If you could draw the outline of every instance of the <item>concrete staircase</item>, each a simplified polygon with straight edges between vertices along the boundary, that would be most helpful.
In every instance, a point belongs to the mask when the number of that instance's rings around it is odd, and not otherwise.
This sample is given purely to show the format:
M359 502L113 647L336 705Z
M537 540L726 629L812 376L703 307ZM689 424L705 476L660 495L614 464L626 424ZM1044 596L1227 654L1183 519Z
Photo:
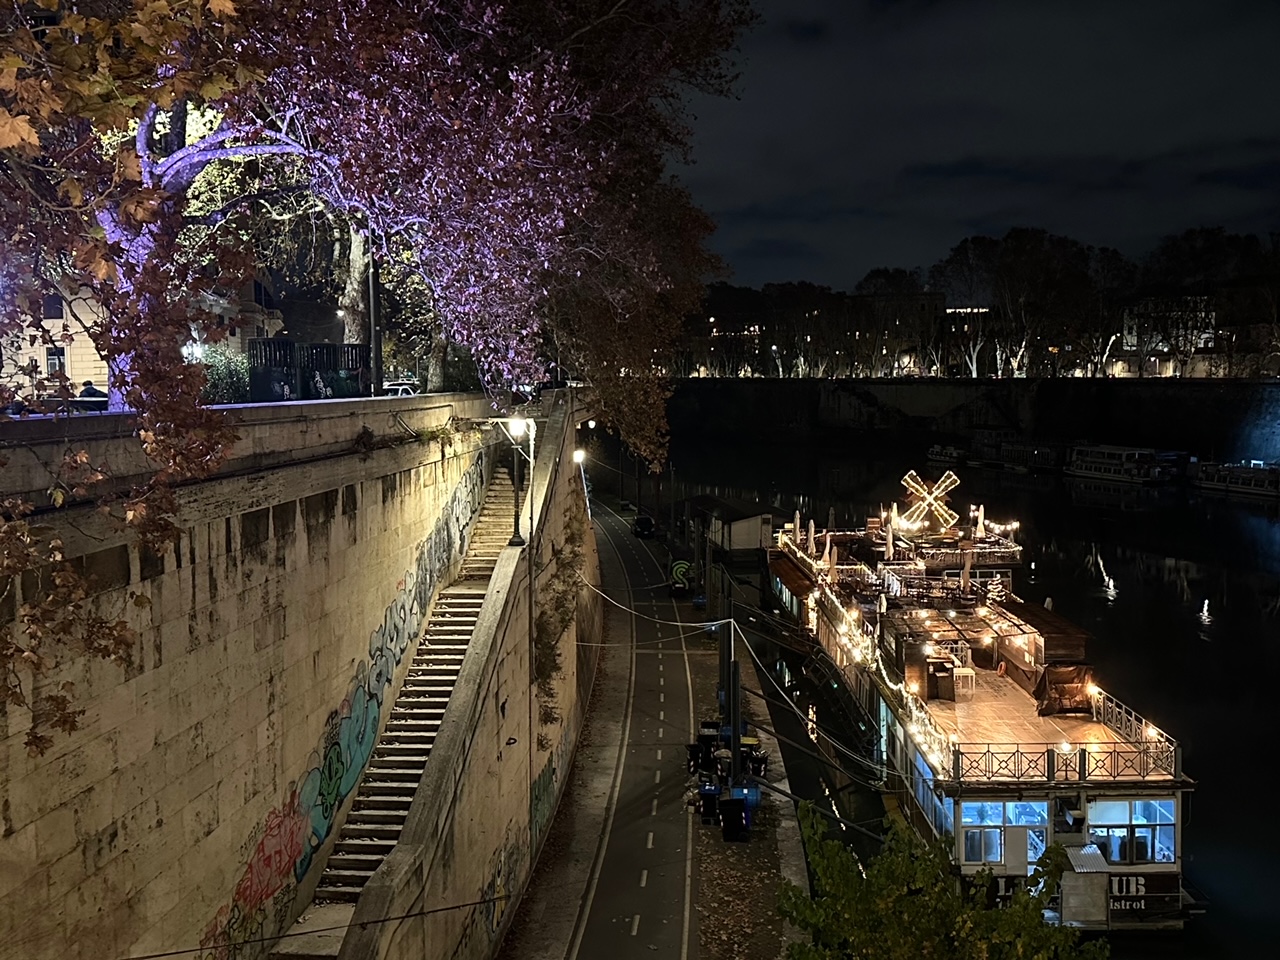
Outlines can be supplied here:
M360 782L351 811L343 825L314 895L314 903L355 903L365 883L397 843L414 794L422 776L469 643L500 551L506 546L511 534L514 492L507 474L494 475L464 557L460 578L438 594L414 658L384 730Z

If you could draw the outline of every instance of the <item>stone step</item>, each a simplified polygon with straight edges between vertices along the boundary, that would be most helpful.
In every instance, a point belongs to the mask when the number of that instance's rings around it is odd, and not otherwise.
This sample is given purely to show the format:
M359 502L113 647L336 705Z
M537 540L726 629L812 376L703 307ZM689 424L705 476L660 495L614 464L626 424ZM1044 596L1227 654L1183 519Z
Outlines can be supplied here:
M400 825L344 825L341 835L343 839L366 838L393 841L398 840L401 830Z
M336 886L332 887L318 886L314 896L315 902L346 902L353 903L358 902L362 887L344 887Z
M334 869L327 865L320 882L320 887L330 886L337 887L362 887L373 874L373 870L347 869Z
M368 796L401 796L412 797L418 785L418 780L405 778L389 779L366 779L361 785L361 792Z
M403 710L407 712L403 715L412 719L424 719L432 715L437 719L443 716L448 702L447 698L411 698L403 699L398 702L397 711ZM393 713L393 720L398 713Z
M387 736L392 737L400 732L416 733L427 732L433 733L440 728L440 722L444 717L444 710L416 710L412 712L405 710L397 710L387 722Z
M412 797L372 795L359 795L353 805L353 812L363 810L371 811L380 810L394 810L403 813L408 810ZM402 766L391 767L375 771L371 764L370 772L375 772L380 775L393 776L397 779L420 778L425 767L416 770L406 769Z
M425 766L428 760L431 744L411 743L405 744L389 744L384 747L379 747L375 752L375 758L380 757L384 759L396 759L399 763Z
M346 825L368 825L391 824L403 826L407 812L403 810L354 810L347 816Z
M419 737L425 735L433 736L439 732L443 714L432 717L407 717L390 720L385 734L389 740L398 740L403 742L408 736Z
M411 680L407 678L401 690L401 696L407 696L420 699L424 698L433 699L441 697L446 699L452 694L453 684L440 681L434 681L430 678L420 678Z
M431 730L420 733L416 733L410 730L387 730L387 746L411 746L421 753L425 750L429 753L435 741L435 734L439 727L431 727Z
M335 843L334 854L351 855L359 857L376 857L380 859L386 856L394 847L398 838L391 839L375 838L350 838L343 836Z
M322 876L329 878L331 868L337 867L333 872L351 870L372 873L380 865L384 858L380 855L361 855L347 854L335 852L330 858L325 872Z

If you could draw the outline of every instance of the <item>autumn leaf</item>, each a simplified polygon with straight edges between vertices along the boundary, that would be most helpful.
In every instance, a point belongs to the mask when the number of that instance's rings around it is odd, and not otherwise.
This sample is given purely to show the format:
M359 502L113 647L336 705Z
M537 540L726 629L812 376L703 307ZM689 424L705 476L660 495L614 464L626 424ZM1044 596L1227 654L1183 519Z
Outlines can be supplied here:
M6 149L25 146L33 148L39 148L39 138L30 122L30 118L24 114L13 115L4 107L0 105L0 149Z
M237 12L233 0L209 0L208 5L208 9L214 16L227 18L234 17Z

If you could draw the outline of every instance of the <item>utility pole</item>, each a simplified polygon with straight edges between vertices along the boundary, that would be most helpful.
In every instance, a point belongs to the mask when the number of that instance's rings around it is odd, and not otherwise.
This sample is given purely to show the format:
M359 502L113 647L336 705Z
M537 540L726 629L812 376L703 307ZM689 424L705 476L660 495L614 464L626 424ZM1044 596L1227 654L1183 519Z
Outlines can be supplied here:
M669 524L669 537L671 543L675 544L675 500L676 502L674 467L673 463L669 460L668 462L670 475L668 495L670 519Z
M730 734L729 745L731 753L731 786L736 786L741 778L741 697L740 664L735 658L730 665L730 683L728 693Z

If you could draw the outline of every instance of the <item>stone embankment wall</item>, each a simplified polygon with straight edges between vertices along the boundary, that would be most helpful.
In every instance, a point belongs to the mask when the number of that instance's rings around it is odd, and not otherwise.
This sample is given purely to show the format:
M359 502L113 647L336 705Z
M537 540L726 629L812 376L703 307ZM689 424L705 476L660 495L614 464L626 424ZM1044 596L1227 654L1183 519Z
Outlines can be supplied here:
M27 960L116 957L206 947L202 956L254 956L263 948L234 949L287 928L310 895L334 831L388 711L436 588L451 579L495 460L477 432L443 443L417 436L453 416L485 416L487 400L475 395L272 406L233 412L242 438L222 476L181 490L181 541L160 555L141 550L87 505L46 515L94 578L99 610L129 619L138 634L132 664L124 668L58 648L58 665L49 675L22 678L28 692L71 682L85 716L74 735L58 734L44 757L29 757L22 743L30 718L21 707L0 705L0 957ZM122 418L91 417L5 425L3 492L43 490L49 481L39 473L77 443L127 473L146 470ZM12 625L25 594L38 589L29 576L0 586L0 628Z
M500 557L457 684L398 845L364 889L339 955L345 960L487 960L498 946L523 892L565 784L583 722L603 629L601 598L588 584L599 585L599 565L579 470L572 460L577 423L590 414L558 402L541 428L533 496L536 524L528 547L506 549ZM573 616L563 634L552 624L560 613ZM552 649L558 652L558 667L536 660ZM536 585L531 604L530 577Z
M694 379L679 382L670 405L670 420L676 433L736 442L745 437L773 443L790 437L812 441L845 430L875 430L916 442L926 435L963 439L982 426L1014 427L1029 439L1119 444L1183 450L1204 459L1232 460L1247 459L1280 460L1280 381L1189 379L1065 379L903 380Z

